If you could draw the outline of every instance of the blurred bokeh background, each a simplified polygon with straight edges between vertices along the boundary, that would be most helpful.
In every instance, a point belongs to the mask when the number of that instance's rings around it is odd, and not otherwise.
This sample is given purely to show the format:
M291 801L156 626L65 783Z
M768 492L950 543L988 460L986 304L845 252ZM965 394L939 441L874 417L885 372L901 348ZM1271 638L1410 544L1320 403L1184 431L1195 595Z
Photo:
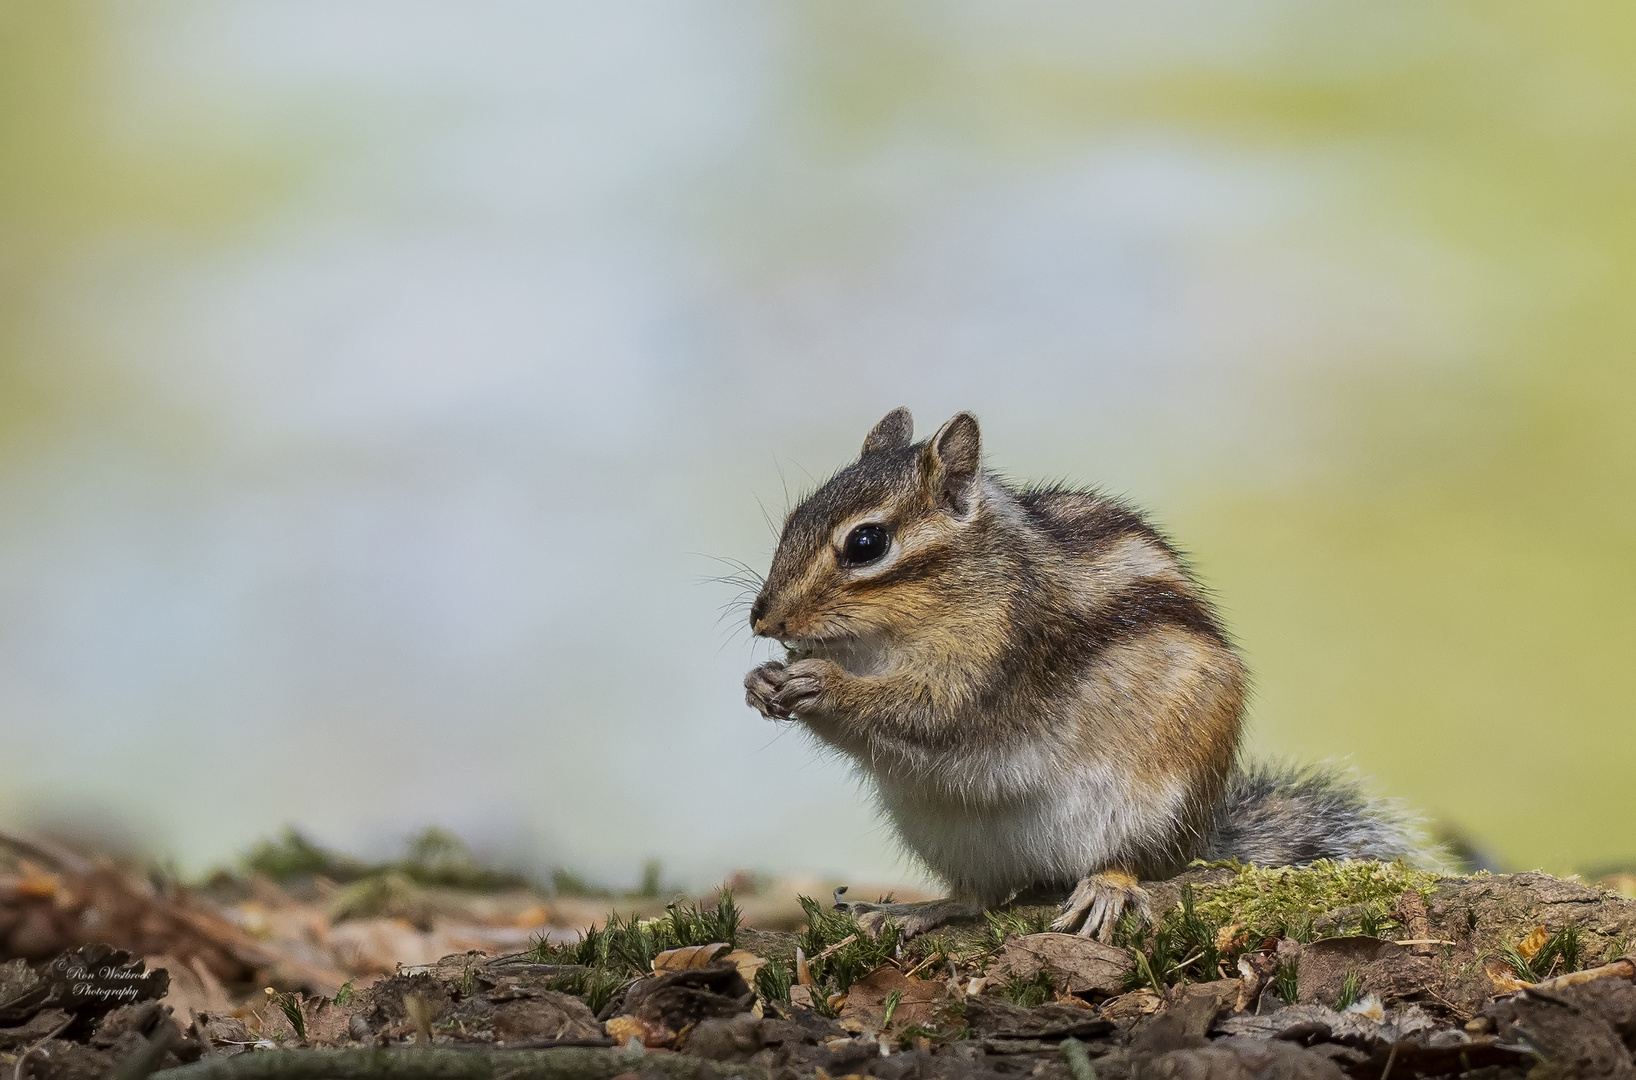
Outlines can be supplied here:
M960 408L979 412L991 463L1016 476L1090 482L1146 505L1196 559L1257 675L1252 734L1258 753L1342 759L1508 866L1587 871L1636 858L1630 794L1636 540L1636 12L1617 4L1413 3L665 4L11 0L0 5L0 827L109 830L197 872L290 822L333 847L380 853L429 823L451 828L497 859L631 885L651 857L676 881L704 884L740 867L914 880L847 772L742 705L741 674L767 654L747 639L720 558L764 568L788 500L846 461L882 412L906 403L926 431Z

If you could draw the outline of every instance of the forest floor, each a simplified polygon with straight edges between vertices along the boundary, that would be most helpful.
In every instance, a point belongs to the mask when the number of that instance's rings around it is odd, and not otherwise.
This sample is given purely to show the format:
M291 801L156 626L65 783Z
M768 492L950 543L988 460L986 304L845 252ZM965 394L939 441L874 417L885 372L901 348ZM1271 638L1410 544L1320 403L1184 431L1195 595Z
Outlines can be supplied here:
M640 896L599 895L564 877L546 889L479 866L451 839L430 833L407 860L378 867L343 861L292 836L254 851L241 870L186 889L55 845L0 836L0 1071L14 1080L134 1080L160 1069L169 1080L274 1078L773 1077L1191 1077L1636 1076L1636 902L1623 878L1593 885L1534 873L1436 877L1396 865L1344 862L1291 870L1202 865L1171 881L1149 883L1153 921L1123 920L1110 944L1048 930L1052 907L1018 905L905 941L889 930L874 938L827 901L827 883L764 882L743 875L716 896L664 902L654 873Z

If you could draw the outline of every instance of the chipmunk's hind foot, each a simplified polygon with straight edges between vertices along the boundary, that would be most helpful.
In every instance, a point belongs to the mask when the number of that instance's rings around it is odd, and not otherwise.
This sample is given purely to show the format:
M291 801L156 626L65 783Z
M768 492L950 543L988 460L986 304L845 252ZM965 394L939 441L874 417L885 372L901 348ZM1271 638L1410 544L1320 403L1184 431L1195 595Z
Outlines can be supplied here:
M889 925L896 926L903 941L953 920L981 915L983 908L980 904L948 898L910 903L872 903L842 900L847 887L843 886L834 890L835 907L854 916L865 933L876 938Z
M1061 914L1052 924L1052 929L1061 932L1071 932L1078 923L1080 935L1109 942L1115 925L1125 910L1134 911L1145 919L1151 916L1151 903L1148 894L1140 886L1135 876L1122 871L1110 871L1082 878L1061 908Z

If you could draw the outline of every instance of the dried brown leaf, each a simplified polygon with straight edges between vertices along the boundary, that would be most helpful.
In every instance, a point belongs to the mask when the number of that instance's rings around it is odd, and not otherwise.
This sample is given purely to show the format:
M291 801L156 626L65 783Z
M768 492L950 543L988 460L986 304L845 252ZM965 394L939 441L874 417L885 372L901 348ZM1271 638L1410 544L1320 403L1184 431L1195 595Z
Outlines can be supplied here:
M987 973L989 983L1009 978L1031 979L1044 972L1059 989L1072 994L1093 993L1110 996L1120 993L1124 978L1132 967L1132 955L1128 950L1074 934L1041 933L1006 939L998 962Z
M714 961L718 954L729 948L727 943L717 942L704 945L680 947L659 953L652 962L652 969L655 974L703 967Z
M1517 951L1525 960L1532 961L1549 940L1550 936L1544 925L1539 925L1517 944Z
M948 995L943 982L906 977L896 966L887 964L852 984L839 1011L839 1018L843 1028L856 1033L873 1033L887 1027L886 1016L888 1000L896 996L896 1005L891 1009L890 1030L900 1030L911 1025L933 1023L939 1012L939 1005Z
M745 950L734 950L721 957L722 960L733 963L746 983L753 987L759 970L769 962L765 959Z
M1218 952L1223 955L1240 952L1247 943L1248 936L1245 924L1241 922L1234 922L1218 929L1215 939L1215 946Z

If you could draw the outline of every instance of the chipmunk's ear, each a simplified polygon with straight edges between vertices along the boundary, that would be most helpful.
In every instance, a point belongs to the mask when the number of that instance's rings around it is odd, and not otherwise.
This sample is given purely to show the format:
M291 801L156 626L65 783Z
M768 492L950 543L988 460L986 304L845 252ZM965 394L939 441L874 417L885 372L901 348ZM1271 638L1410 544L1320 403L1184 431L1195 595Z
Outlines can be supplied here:
M975 416L968 412L961 412L945 423L927 445L922 457L922 475L936 506L963 517L970 509L980 487L980 431Z
M881 451L898 449L908 445L912 441L913 425L911 414L906 407L895 408L874 426L866 438L861 451L861 456Z

